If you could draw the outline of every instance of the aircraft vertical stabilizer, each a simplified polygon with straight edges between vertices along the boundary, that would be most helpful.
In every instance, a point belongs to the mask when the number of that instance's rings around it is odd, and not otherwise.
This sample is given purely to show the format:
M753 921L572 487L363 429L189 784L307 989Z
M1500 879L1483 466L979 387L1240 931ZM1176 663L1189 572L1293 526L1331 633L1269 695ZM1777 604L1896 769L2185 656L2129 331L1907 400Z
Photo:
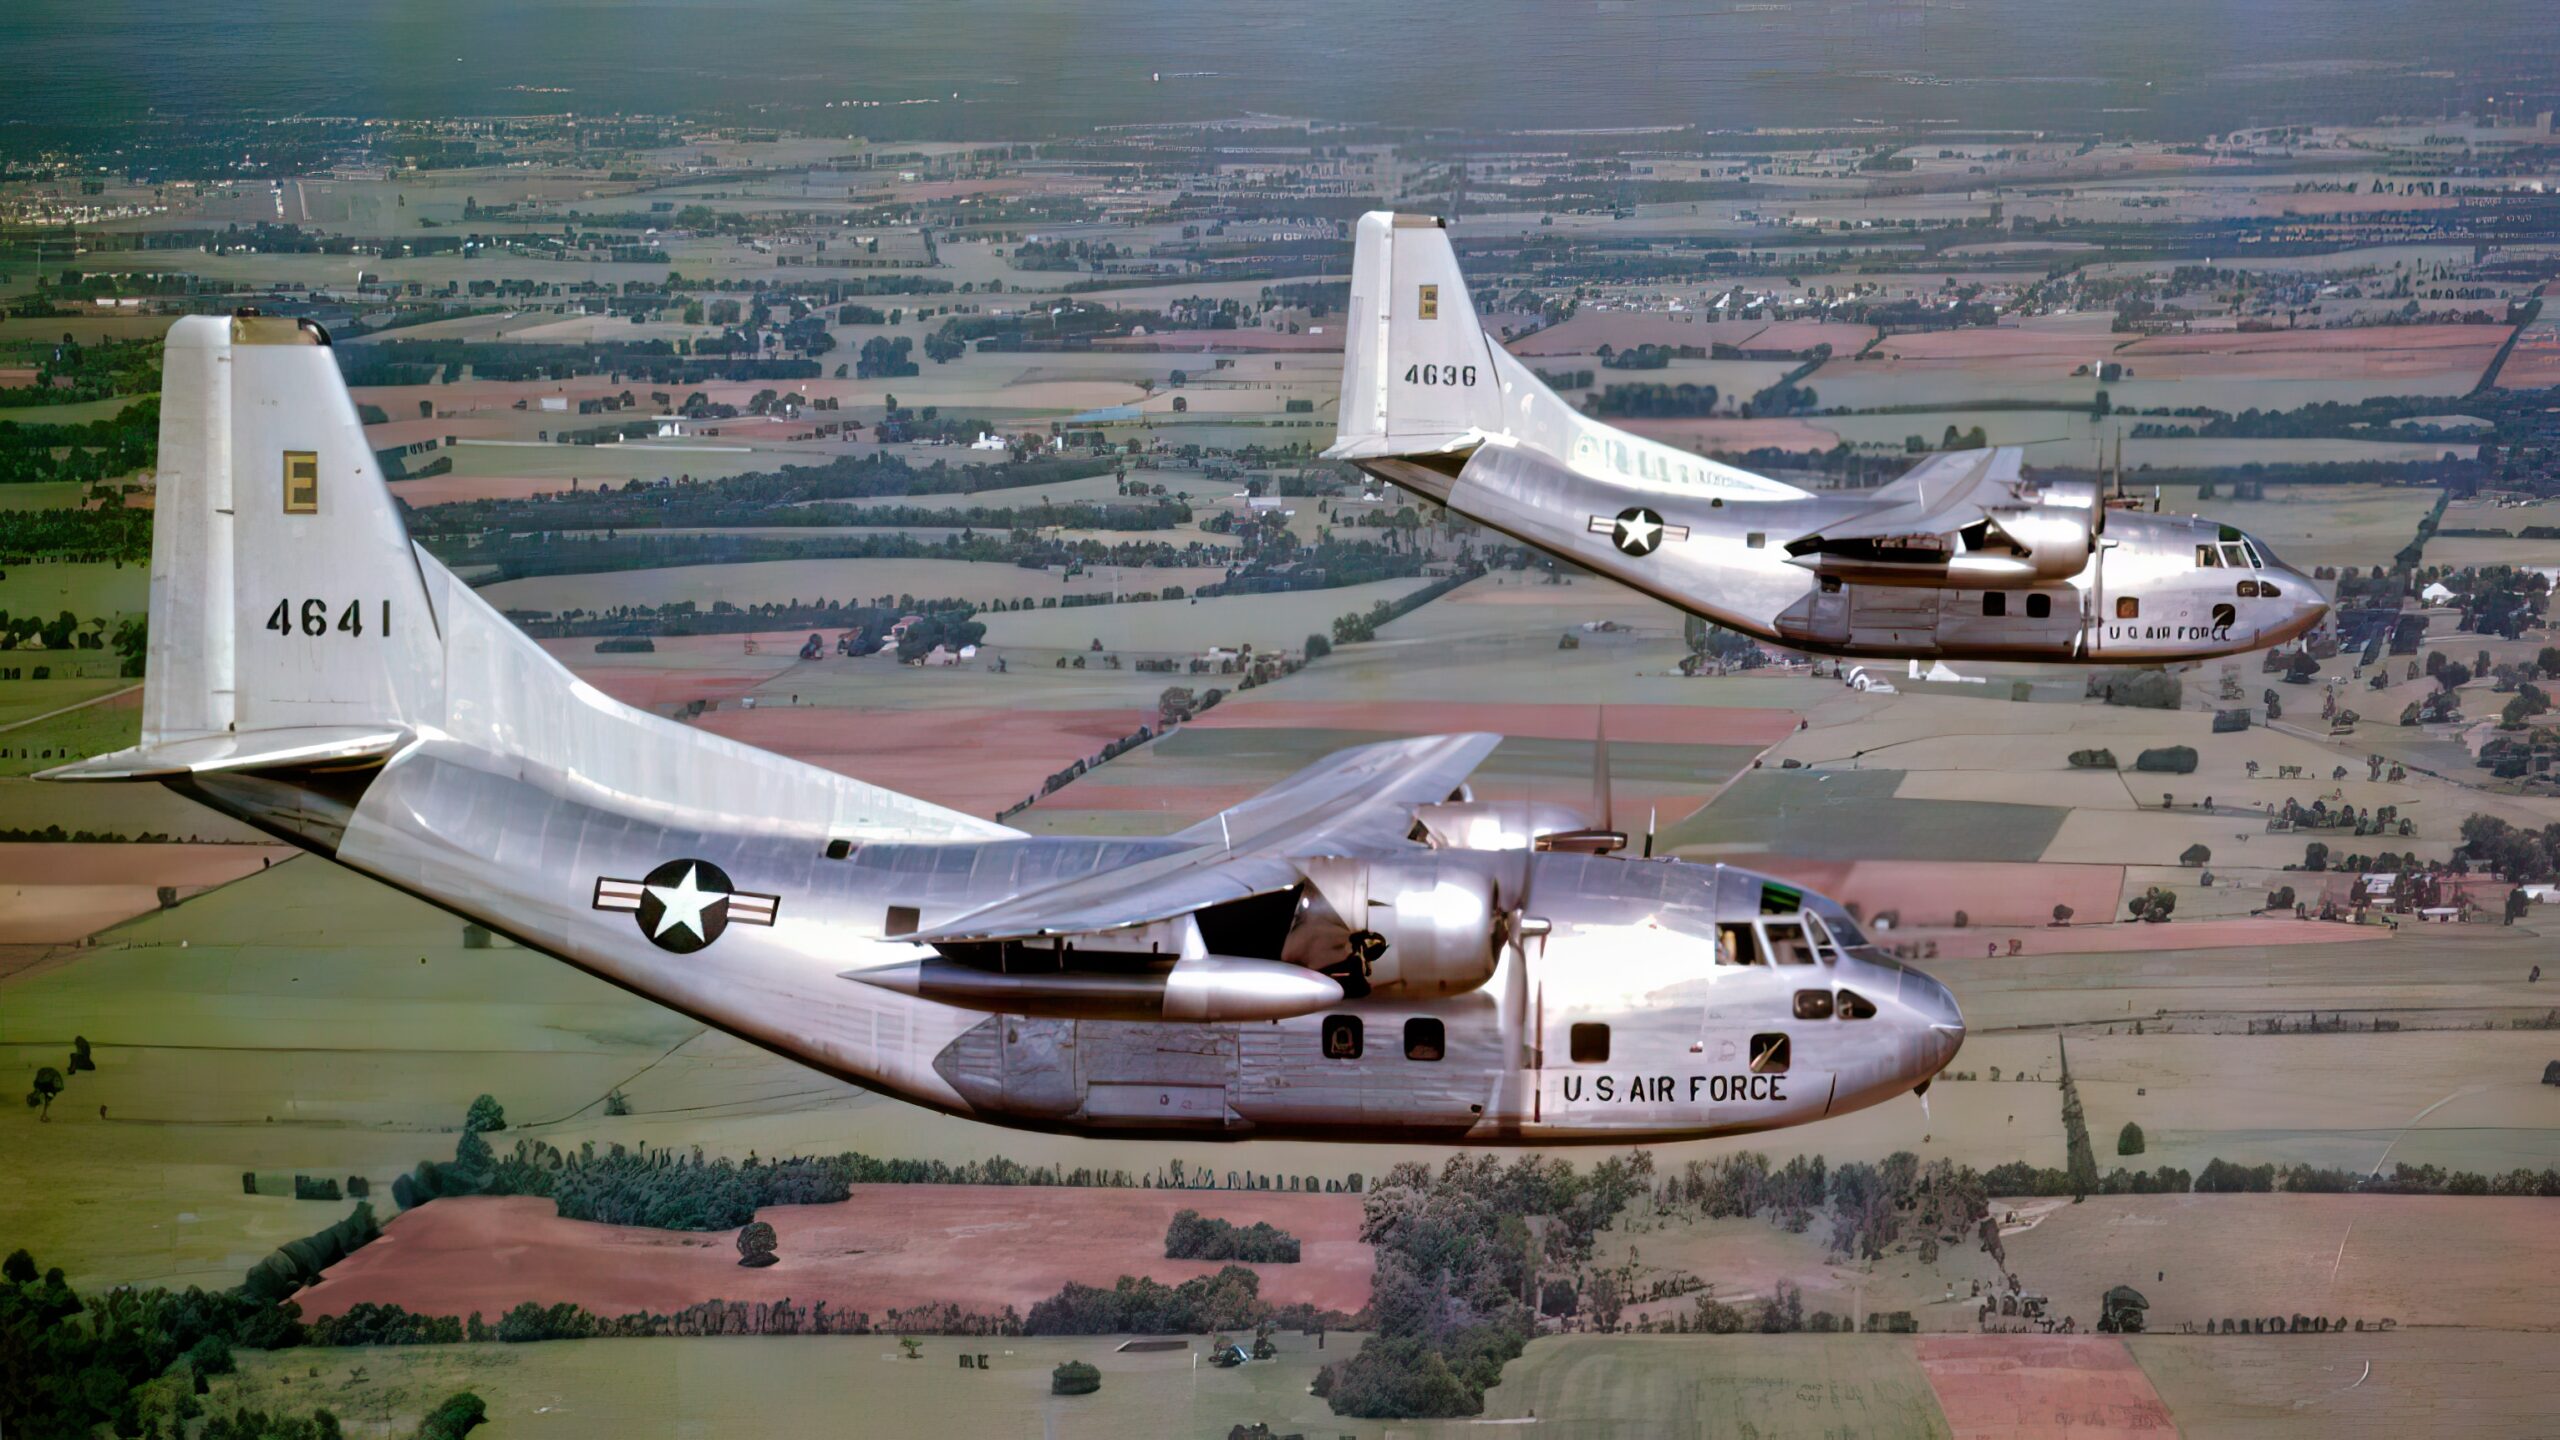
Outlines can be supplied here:
M1465 449L1501 425L1501 388L1495 349L1481 327L1446 230L1434 217L1379 211L1363 215L1358 226L1336 444L1327 454L1353 460Z

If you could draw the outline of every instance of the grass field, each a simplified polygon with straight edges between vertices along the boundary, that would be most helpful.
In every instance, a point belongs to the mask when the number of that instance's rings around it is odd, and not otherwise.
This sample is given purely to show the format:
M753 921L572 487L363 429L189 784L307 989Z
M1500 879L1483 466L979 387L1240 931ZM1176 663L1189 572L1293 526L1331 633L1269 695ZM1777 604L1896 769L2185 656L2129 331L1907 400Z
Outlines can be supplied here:
M2022 861L2040 858L2069 813L2059 807L1955 800L1906 800L1894 798L1902 774L1892 770L1763 770L1747 774L1714 804L1663 835L1661 848L1700 857L1719 856L1747 863L1750 852L1769 851L1816 859L1924 859Z
M486 586L481 594L499 609L557 611L695 600L706 608L723 601L738 605L826 599L867 603L879 597L908 595L920 600L957 599L983 604L997 600L1038 599L1156 589L1172 583L1190 588L1226 578L1223 568L1096 566L1071 580L1061 573L1004 564L935 559L803 559L704 565L527 578Z
M102 617L112 621L120 615L141 613L148 604L148 567L138 563L44 561L11 566L0 572L0 608L16 615L49 617L67 609L83 621Z
M88 488L84 483L76 481L38 481L0 485L0 511L16 511L75 507L80 503Z

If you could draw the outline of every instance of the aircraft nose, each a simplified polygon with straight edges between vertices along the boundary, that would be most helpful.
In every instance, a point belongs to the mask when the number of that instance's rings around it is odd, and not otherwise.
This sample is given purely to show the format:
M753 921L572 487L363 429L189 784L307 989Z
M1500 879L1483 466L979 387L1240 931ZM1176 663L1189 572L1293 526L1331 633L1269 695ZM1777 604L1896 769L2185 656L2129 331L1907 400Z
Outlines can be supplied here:
M1933 1075L1950 1062L1961 1047L1966 1028L1961 1012L1951 992L1940 982L1918 971L1908 971L1903 980L1903 999L1923 1027L1923 1054L1929 1057L1929 1073Z

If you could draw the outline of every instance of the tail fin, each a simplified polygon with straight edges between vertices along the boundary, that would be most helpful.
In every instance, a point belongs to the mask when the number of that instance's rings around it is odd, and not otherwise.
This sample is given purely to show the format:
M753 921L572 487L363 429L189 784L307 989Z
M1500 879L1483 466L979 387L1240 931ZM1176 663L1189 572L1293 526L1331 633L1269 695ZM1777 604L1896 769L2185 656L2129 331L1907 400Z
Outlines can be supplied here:
M324 331L306 321L249 315L181 318L166 341L142 738L138 746L46 772L54 780L174 780L217 772L274 771L385 760L417 743L615 808L707 821L737 815L839 835L899 837L1005 836L1012 830L620 705L576 677L413 543L378 466Z
M440 714L443 661L429 586L379 471L324 331L308 321L247 315L183 317L166 338L141 746L49 773L58 779L140 779L211 768L235 769L385 754L415 725Z
M1358 223L1336 443L1326 454L1350 461L1464 449L1503 424L1504 369L1510 359L1484 335L1443 222L1433 217L1381 211L1364 214Z

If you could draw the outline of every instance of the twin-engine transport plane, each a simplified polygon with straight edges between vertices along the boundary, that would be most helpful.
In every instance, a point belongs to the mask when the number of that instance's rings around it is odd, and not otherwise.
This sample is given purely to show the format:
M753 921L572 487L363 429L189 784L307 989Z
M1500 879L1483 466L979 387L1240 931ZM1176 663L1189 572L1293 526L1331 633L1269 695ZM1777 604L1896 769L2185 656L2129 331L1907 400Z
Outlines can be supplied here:
M1625 432L1579 414L1481 330L1446 230L1432 217L1374 211L1359 221L1336 443L1325 454L1446 505L1452 512L1722 625L1798 650L1842 656L2132 663L2193 661L2278 645L2311 630L2328 606L2309 578L2281 564L2263 542L2212 520L2111 511L2093 485L2040 482L2025 475L2017 448L1941 453L1881 489L1818 495Z
M1837 903L1732 867L1620 858L1606 809L1475 802L1464 783L1499 737L1449 734L1350 749L1180 834L1140 840L1031 836L627 708L579 681L408 538L322 332L307 322L246 315L181 319L167 341L142 743L50 772L50 780L153 781L740 1037L846 1080L955 1115L1060 1132L1544 1144L1701 1136L1809 1122L1923 1088L1958 1050L1964 1024L1945 987L1875 951Z

